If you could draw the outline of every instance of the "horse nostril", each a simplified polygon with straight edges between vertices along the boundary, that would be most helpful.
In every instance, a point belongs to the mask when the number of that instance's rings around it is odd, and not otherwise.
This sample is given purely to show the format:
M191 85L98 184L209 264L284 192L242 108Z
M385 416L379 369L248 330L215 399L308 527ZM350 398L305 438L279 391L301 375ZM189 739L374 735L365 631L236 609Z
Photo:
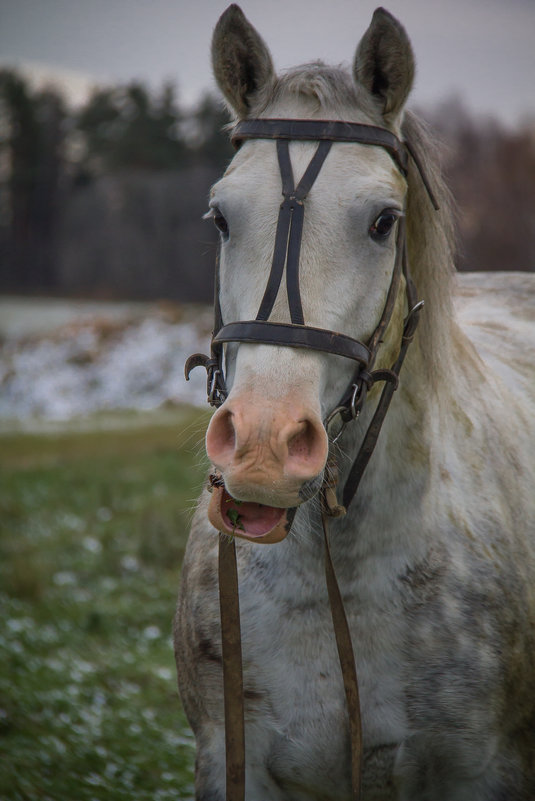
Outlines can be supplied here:
M312 435L310 423L305 421L302 425L304 426L303 429L292 436L288 443L288 454L290 457L302 459L308 459L310 452Z
M288 463L300 472L304 469L312 475L320 472L323 468L327 453L327 439L325 431L321 424L316 424L309 420L302 420L299 424L300 429L288 440Z
M208 456L214 463L224 454L233 454L235 449L236 437L232 412L228 410L219 410L213 417L209 425L206 435L206 448Z

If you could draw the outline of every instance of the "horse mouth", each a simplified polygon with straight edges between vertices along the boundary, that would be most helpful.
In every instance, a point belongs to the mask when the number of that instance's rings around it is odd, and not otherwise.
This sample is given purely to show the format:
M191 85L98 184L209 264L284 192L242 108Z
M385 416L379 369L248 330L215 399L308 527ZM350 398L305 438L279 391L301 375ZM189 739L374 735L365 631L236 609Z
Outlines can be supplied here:
M277 543L286 537L290 529L293 516L293 510L275 507L253 502L236 500L227 491L221 478L217 477L215 481L211 478L210 490L212 494L209 505L208 512L209 521L219 532L253 541L260 543Z

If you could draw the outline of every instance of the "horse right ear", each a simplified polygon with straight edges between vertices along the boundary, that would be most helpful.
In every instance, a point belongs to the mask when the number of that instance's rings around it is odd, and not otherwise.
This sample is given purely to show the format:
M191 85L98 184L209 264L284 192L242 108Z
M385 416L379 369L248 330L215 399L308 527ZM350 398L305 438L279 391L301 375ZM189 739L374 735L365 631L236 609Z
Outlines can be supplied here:
M214 75L219 87L227 101L239 118L247 117L253 101L265 89L270 90L274 81L274 69L270 53L262 38L248 21L238 5L232 4L221 16L215 28L212 40L212 60Z
M413 84L415 66L411 44L403 27L389 12L379 7L374 13L370 26L364 35L357 49L354 64L354 75L357 81L365 87L379 103L383 117L387 122L394 123L403 108Z

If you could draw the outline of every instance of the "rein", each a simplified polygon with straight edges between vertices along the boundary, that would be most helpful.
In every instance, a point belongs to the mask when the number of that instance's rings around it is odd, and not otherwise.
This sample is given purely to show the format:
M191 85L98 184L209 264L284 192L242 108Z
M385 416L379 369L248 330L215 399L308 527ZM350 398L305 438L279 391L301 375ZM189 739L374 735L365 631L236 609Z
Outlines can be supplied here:
M405 220L398 219L395 265L383 312L375 330L366 343L340 333L307 325L304 318L299 282L299 261L306 199L334 142L349 142L381 147L387 151L402 174L406 177L410 157L414 161L434 208L439 208L421 165L412 149L385 128L340 121L273 119L254 119L238 122L232 133L232 141L237 149L245 139L274 139L276 143L283 198L279 210L272 263L267 285L255 320L223 323L219 295L219 266L216 262L214 313L215 317L210 356L195 353L187 360L185 368L186 380L194 367L203 366L207 371L207 394L210 405L219 407L227 397L223 363L223 347L230 341L310 349L346 357L357 363L350 383L336 407L328 414L324 422L328 435L334 418L339 417L343 426L331 443L340 436L344 427L359 416L369 391L376 382L384 382L382 393L342 492L342 504L337 500L336 480L326 478L321 489L326 581L349 718L352 801L359 801L361 792L362 754L362 736L357 675L350 631L330 552L327 518L343 515L353 499L375 446L393 395L399 384L399 376L409 345L413 339L423 301L418 302L408 265ZM219 535L219 575L223 665L226 759L226 801L245 801L245 748L243 683L237 563L234 538ZM408 312L405 319L398 355L390 369L373 369L379 347L391 318L403 274ZM295 186L289 152L289 141L318 141L317 148L299 183ZM285 272L291 323L269 321Z

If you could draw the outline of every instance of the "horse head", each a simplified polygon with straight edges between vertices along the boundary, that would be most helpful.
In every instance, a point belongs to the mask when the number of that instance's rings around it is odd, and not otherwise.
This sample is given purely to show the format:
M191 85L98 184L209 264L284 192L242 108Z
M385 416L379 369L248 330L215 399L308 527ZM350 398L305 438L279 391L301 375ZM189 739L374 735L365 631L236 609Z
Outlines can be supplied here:
M218 314L221 327L238 321L237 334L220 337L219 348L224 350L226 397L210 421L206 437L207 453L215 469L210 517L217 529L260 542L277 542L289 532L291 511L311 498L321 488L329 453L328 419L346 394L369 388L371 340L375 367L389 367L399 350L405 310L404 275L394 281L404 243L400 233L406 205L407 181L396 155L386 144L334 137L322 150L313 136L293 137L286 126L293 120L318 122L320 135L323 121L355 124L360 133L372 125L395 149L405 103L413 81L414 63L410 43L401 25L386 11L378 9L356 52L351 78L317 63L276 77L268 47L235 4L222 15L213 35L212 53L215 78L236 120L234 139L244 139L222 179L211 189L209 214L220 232ZM277 141L270 140L266 126L273 125ZM284 332L289 330L294 341L285 341ZM318 330L319 343L309 345ZM341 346L330 346L337 336ZM253 321L246 330L243 321Z

